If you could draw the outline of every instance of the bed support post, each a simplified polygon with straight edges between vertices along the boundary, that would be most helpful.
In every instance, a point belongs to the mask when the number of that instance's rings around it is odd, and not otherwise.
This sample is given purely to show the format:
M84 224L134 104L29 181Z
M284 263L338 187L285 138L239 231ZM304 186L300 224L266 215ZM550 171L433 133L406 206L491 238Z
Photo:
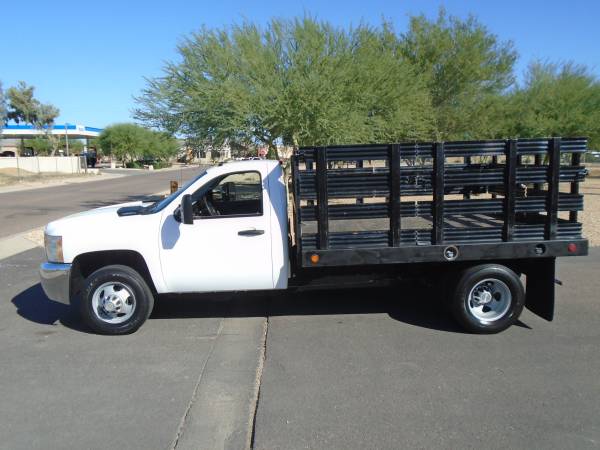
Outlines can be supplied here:
M329 245L328 200L327 173L327 147L319 147L315 149L316 155L316 176L317 198L318 230L318 249L328 249Z
M434 147L433 174L434 178L433 201L433 234L432 238L434 244L441 244L444 240L444 167L445 159L443 142L435 142Z

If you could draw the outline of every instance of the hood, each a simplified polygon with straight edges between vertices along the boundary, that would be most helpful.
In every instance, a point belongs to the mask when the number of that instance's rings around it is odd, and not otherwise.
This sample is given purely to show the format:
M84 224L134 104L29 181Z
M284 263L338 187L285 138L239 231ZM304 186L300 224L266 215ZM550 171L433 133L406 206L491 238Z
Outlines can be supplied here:
M119 219L118 210L124 207L139 207L143 205L142 201L130 202L101 207L73 214L49 223L45 229L46 233L52 235L63 235L71 231L87 231L91 228L95 229L104 227L109 222L113 223Z
M131 250L141 254L154 249L158 249L159 227L162 217L160 213L144 214L119 214L119 211L137 209L143 204L142 200L103 207L75 214L52 222L47 225L45 230L48 235L62 236L63 259L65 263L71 263L77 255L91 252L117 250Z

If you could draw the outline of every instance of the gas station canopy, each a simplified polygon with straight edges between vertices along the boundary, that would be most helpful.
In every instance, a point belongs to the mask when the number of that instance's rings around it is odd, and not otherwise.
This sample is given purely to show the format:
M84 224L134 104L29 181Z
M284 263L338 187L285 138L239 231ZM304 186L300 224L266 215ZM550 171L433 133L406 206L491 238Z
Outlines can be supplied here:
M88 139L98 137L103 130L104 129L79 125L66 124L62 125L55 125L52 127L51 134L54 135L67 136L73 139ZM38 137L42 137L46 135L46 130L38 129L31 125L7 125L0 129L0 134L3 139L30 139Z

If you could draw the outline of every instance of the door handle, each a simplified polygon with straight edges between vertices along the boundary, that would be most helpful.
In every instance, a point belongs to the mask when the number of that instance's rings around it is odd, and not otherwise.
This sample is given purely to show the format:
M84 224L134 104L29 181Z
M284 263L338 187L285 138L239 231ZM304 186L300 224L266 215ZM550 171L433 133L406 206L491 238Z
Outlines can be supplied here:
M250 229L246 229L248 230L242 230L238 232L238 235L243 236L255 236L264 234L264 230Z

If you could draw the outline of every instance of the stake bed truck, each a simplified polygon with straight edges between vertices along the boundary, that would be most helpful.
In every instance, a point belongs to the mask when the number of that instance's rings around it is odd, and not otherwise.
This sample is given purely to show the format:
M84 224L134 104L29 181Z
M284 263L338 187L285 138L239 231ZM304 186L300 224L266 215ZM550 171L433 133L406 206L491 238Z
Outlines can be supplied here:
M586 138L533 139L312 147L296 149L290 163L290 184L279 162L266 160L234 162L208 168L176 192L155 203L136 202L95 209L49 223L45 230L47 260L40 269L43 288L50 299L77 305L85 322L98 333L121 334L136 331L151 314L155 297L159 294L336 287L417 277L434 279L440 295L458 322L470 332L487 333L500 332L516 322L524 306L549 321L554 317L555 257L587 255L588 243L582 236L582 226L577 217L584 204L578 187L587 172L580 163L587 146Z

